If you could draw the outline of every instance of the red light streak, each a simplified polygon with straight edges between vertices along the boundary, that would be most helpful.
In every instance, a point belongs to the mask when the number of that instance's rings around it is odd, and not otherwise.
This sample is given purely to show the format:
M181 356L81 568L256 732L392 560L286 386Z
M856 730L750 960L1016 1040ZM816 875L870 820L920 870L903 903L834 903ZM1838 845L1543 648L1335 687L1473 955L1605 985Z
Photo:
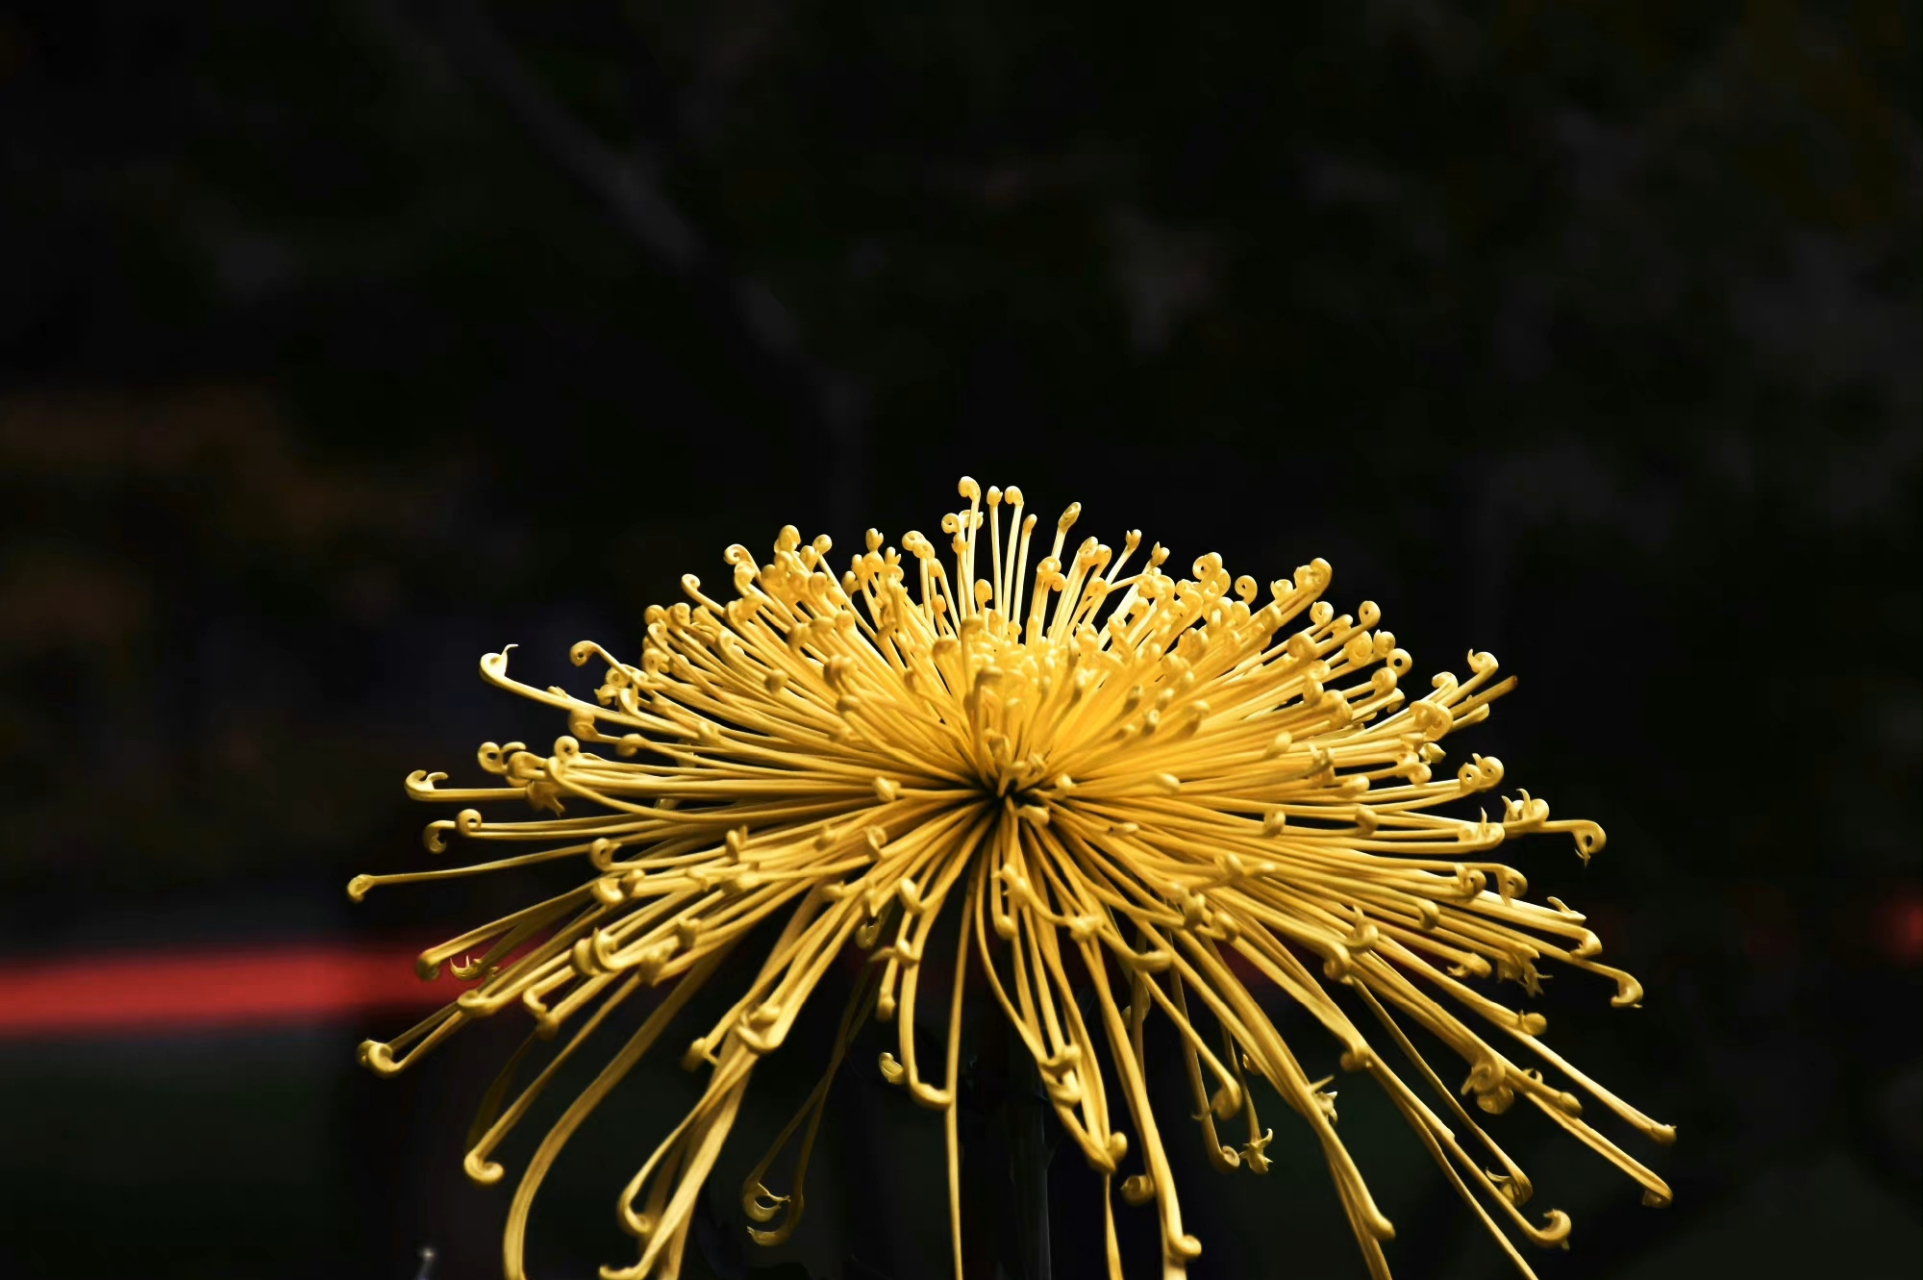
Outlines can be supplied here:
M271 1027L345 1021L367 1014L430 1010L450 1000L466 986L445 976L433 983L420 982L413 969L414 951L384 948L308 945L291 947L97 956L15 969L0 988L0 1040Z
M1923 897L1913 885L1893 897L1884 908L1881 932L1886 956L1897 964L1913 967L1923 962Z

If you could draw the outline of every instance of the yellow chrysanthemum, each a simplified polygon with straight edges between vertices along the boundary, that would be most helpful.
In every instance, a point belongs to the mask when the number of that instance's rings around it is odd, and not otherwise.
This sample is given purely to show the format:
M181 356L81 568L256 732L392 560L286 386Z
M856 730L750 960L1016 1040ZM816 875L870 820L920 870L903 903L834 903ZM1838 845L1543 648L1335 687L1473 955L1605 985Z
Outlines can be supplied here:
M961 1254L956 1106L964 985L975 966L1033 1057L1057 1119L1108 1188L1159 1213L1165 1276L1180 1275L1202 1245L1186 1231L1144 1078L1143 1027L1158 1014L1179 1033L1207 1154L1218 1170L1268 1168L1250 1075L1263 1079L1317 1137L1372 1275L1389 1274L1380 1243L1394 1234L1337 1134L1334 1095L1310 1075L1236 971L1259 972L1334 1037L1343 1069L1371 1075L1525 1274L1502 1223L1541 1246L1565 1241L1568 1216L1525 1217L1532 1184L1462 1105L1500 1114L1520 1096L1667 1203L1665 1183L1588 1124L1577 1096L1545 1080L1536 1059L1658 1143L1674 1134L1591 1081L1543 1043L1544 1018L1493 1001L1475 980L1506 979L1535 994L1544 958L1615 979L1618 1007L1641 999L1635 979L1596 961L1601 946L1580 915L1554 898L1531 904L1521 874L1486 857L1512 835L1566 831L1585 860L1604 843L1595 823L1551 819L1542 799L1503 800L1501 821L1441 816L1435 807L1498 786L1503 766L1480 755L1436 779L1442 741L1513 686L1484 652L1413 699L1400 686L1412 662L1366 601L1352 617L1321 601L1332 572L1320 559L1268 587L1230 575L1214 553L1195 561L1192 580L1167 577L1159 544L1125 577L1141 535L1129 532L1119 556L1092 538L1063 558L1080 506L1069 507L1032 577L1023 495L961 481L966 509L943 517L956 562L953 582L928 538L910 531L897 552L875 530L839 580L828 568L829 540L782 529L769 564L729 547L737 598L723 604L684 577L689 602L651 610L638 666L582 642L572 660L607 664L593 702L511 681L505 652L481 660L485 678L570 717L550 755L486 743L479 760L499 786L439 791L440 773L409 777L416 798L470 804L522 799L553 817L503 823L470 808L428 826L428 849L441 853L447 836L556 846L475 866L355 879L349 892L579 856L593 867L587 884L426 951L421 975L481 951L455 972L479 984L392 1043L365 1042L362 1061L392 1074L469 1022L518 1004L535 1019L527 1049L575 1020L581 1025L524 1091L504 1107L512 1062L478 1123L466 1170L484 1184L503 1175L489 1155L608 1012L643 986L667 987L665 998L548 1133L521 1179L505 1231L506 1274L522 1280L524 1230L534 1193L563 1144L735 946L766 921L776 933L756 980L682 1059L709 1072L705 1093L622 1192L617 1213L642 1255L609 1280L677 1274L696 1203L759 1061L779 1048L813 989L848 944L873 952L844 1015L829 1072L743 1189L757 1241L784 1240L802 1209L801 1178L830 1083L851 1038L870 1015L898 1029L880 1072L945 1118L957 1275ZM945 908L960 916L946 1041L931 1067L914 1034L923 949ZM1469 1068L1458 1093L1418 1054L1398 1019L1438 1036ZM792 1197L766 1190L766 1170L805 1120ZM1238 1151L1215 1128L1241 1118L1248 1132ZM1076 987L1091 988L1100 1027L1086 1020ZM1111 1194L1108 1265L1119 1276ZM1388 1065L1400 1057L1427 1098ZM1373 1042L1350 1015L1380 1024Z

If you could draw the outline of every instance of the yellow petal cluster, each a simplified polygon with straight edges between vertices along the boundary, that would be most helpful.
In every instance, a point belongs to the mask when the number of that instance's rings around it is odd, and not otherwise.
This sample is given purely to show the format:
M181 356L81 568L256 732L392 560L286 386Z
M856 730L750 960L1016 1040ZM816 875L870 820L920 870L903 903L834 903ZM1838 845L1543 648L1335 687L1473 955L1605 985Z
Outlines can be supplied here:
M1394 1234L1338 1134L1334 1092L1302 1065L1305 1049L1373 1079L1524 1275L1513 1237L1560 1246L1571 1231L1567 1214L1525 1215L1532 1183L1470 1111L1499 1115L1521 1098L1667 1203L1667 1185L1585 1119L1584 1098L1659 1144L1675 1136L1561 1059L1544 1041L1545 1019L1490 994L1504 980L1536 994L1544 960L1614 980L1618 1007L1640 1001L1636 980L1604 963L1584 917L1554 898L1530 903L1524 876L1492 855L1513 836L1562 831L1585 860L1604 843L1595 823L1557 819L1527 791L1469 819L1436 810L1500 786L1503 765L1482 755L1440 773L1447 735L1479 721L1513 684L1483 652L1415 697L1402 687L1412 662L1367 601L1351 616L1322 600L1332 573L1321 559L1265 586L1206 554L1180 580L1130 531L1119 553L1091 537L1068 549L1078 504L1058 518L1045 554L1021 493L961 481L964 508L942 517L950 561L918 531L887 547L877 531L837 577L828 541L783 528L768 563L730 546L733 599L718 601L685 576L686 602L649 610L640 661L631 665L584 641L571 656L605 671L592 700L512 680L505 651L481 660L486 680L566 714L569 730L544 756L516 743L480 749L492 786L448 790L438 772L407 779L417 799L466 807L426 828L431 853L457 838L537 849L441 870L356 877L349 890L580 859L586 883L422 953L423 978L450 964L474 986L403 1036L361 1046L363 1063L391 1075L471 1021L518 1007L534 1028L489 1095L465 1167L483 1184L503 1176L492 1152L606 1017L641 988L665 989L646 1019L555 1123L522 1173L505 1230L505 1274L524 1280L523 1239L532 1199L561 1147L737 944L766 957L731 1009L685 1046L683 1065L707 1074L705 1093L622 1190L617 1211L640 1256L607 1280L677 1275L697 1202L760 1061L778 1050L821 978L850 945L870 953L820 1084L742 1189L755 1240L783 1241L799 1219L808 1154L844 1053L869 1019L893 1026L879 1072L945 1118L956 1273L961 1257L956 1100L965 988L974 972L1033 1057L1057 1120L1108 1191L1158 1214L1164 1275L1179 1276L1203 1246L1186 1230L1146 1079L1145 1028L1159 1018L1180 1038L1199 1136L1216 1169L1265 1173L1273 1157L1257 1094L1279 1098L1318 1142L1372 1276L1389 1275L1382 1244ZM916 1010L926 946L944 912L960 922L947 979L945 1043L918 1044ZM1249 988L1255 974L1314 1018L1319 1043L1291 1045ZM1448 1046L1465 1078L1453 1088L1411 1043L1410 1025ZM522 1060L566 1028L571 1034L510 1101ZM789 1194L768 1190L769 1170L799 1132ZM543 817L501 821L473 805L526 803ZM1108 1261L1121 1275L1109 1193Z

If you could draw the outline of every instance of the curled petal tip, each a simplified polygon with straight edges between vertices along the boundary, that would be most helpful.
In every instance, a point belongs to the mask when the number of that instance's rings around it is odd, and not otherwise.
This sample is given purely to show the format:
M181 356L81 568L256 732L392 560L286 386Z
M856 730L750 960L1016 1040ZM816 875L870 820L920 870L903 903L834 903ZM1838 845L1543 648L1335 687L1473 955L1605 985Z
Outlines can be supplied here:
M1639 1007L1644 994L1641 984L1634 978L1626 974L1618 975L1619 990L1617 995L1611 998L1610 1004L1614 1007Z
M933 1087L924 1082L918 1082L910 1088L910 1095L919 1105L932 1110L945 1110L953 1103L953 1095L950 1091Z
M1573 1226L1572 1220L1567 1213L1559 1209L1553 1209L1544 1214L1544 1225L1531 1234L1533 1242L1544 1247L1559 1247L1567 1248L1567 1241Z
M504 1174L504 1167L496 1162L485 1160L477 1151L470 1151L464 1159L464 1171L469 1179L479 1185L492 1185L500 1181Z
M449 777L445 772L429 772L425 770L415 770L408 775L404 784L406 793L413 799L427 799L433 796L436 783Z
M744 1190L741 1200L744 1213L753 1221L763 1223L771 1221L782 1207L790 1203L792 1197L777 1195L772 1192L762 1183L756 1182L752 1187Z

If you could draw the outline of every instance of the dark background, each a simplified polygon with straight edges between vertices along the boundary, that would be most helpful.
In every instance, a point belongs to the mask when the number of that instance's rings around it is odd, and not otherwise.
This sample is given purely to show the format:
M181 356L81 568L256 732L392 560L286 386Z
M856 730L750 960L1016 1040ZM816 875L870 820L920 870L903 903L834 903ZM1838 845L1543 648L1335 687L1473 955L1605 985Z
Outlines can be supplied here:
M599 6L56 2L0 17L0 290L0 971L230 944L432 941L526 898L531 884L386 890L351 908L347 877L423 865L401 776L422 767L469 778L478 741L550 737L564 726L480 685L477 656L518 641L522 678L582 686L565 646L591 635L623 653L684 571L724 584L723 546L766 547L784 522L855 548L864 527L934 529L961 473L1023 487L1046 516L1073 498L1108 542L1128 528L1266 580L1322 554L1342 608L1369 597L1427 670L1487 647L1524 683L1457 749L1501 754L1510 780L1608 828L1609 848L1584 870L1562 840L1514 850L1535 889L1582 907L1649 992L1641 1011L1611 1011L1602 983L1556 982L1553 1044L1681 1134L1667 1152L1632 1143L1677 1189L1662 1213L1572 1142L1497 1124L1576 1228L1570 1254L1531 1255L1544 1277L1914 1276L1919 1260L1918 625L1918 18L1913 4L1469 3L1443 0L1039 13L1027 4L807 5L757 0ZM407 1017L297 1027L0 1040L0 1276L407 1279L430 1243L443 1280L493 1276L509 1188L470 1188L458 1171L468 1110L515 1033L488 1026L398 1082L359 1072L353 1044ZM938 1119L880 1089L869 1041L852 1053L794 1247L745 1261L793 1276L939 1275L945 1217ZM1313 1144L1278 1105L1269 1179L1183 1171L1200 1277L1363 1274ZM691 1086L664 1054L563 1160L534 1226L543 1280L632 1258L612 1226L612 1197ZM1400 1277L1495 1277L1505 1264L1385 1105L1348 1085L1343 1129L1401 1234L1389 1253ZM1055 1276L1097 1275L1101 1239L1079 1160L1056 1160ZM815 1074L807 1044L794 1070L770 1068L749 1125L776 1125ZM1134 1269L1153 1258L1141 1211L1122 1209ZM754 1274L713 1242L694 1273ZM712 1214L733 1229L730 1164Z

